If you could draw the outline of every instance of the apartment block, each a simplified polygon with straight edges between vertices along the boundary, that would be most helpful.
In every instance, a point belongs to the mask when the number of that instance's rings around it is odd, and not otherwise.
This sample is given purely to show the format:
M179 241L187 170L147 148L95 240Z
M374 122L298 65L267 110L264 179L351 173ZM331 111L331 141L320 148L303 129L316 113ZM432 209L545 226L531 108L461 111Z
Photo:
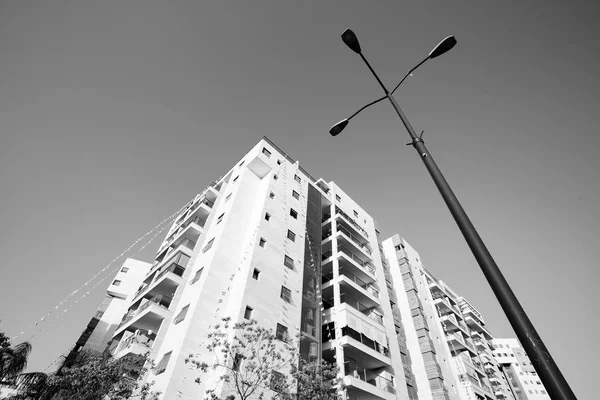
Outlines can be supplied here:
M503 381L516 400L549 400L550 398L526 353L516 338L494 338L492 342L494 350L492 354L499 365Z
M99 344L110 341L108 349L114 357L150 352L157 366L143 379L154 382L154 390L162 392L161 399L202 399L206 389L217 387L217 395L224 398L229 394L227 385L220 384L217 376L210 371L197 382L200 372L189 365L189 356L210 363L213 356L203 345L210 330L224 316L236 322L254 318L260 325L276 332L278 340L285 341L301 333L300 356L322 358L337 364L347 387L345 397L352 400L397 399L417 399L408 356L398 333L402 328L390 272L384 260L376 220L335 183L315 179L267 138L263 139L222 177L212 183L192 200L176 219L156 253L154 262L146 269L136 285L129 285L118 275L108 291L126 304L118 311L103 314L112 320L120 313L118 323L90 342Z
M407 355L410 359L419 400L448 400L465 399L490 400L503 398L496 389L495 382L499 379L498 370L491 353L491 335L486 328L482 317L468 301L458 295L446 284L425 268L419 254L403 239L397 234L383 242L384 252L389 264L403 324L406 340Z

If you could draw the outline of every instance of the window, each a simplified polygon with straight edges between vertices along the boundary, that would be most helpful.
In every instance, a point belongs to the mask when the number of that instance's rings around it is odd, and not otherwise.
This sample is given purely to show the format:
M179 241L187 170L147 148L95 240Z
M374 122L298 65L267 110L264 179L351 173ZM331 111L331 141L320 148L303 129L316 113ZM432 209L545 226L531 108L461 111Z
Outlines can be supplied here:
M177 324L185 319L186 315L190 305L189 304L184 307L183 307L179 313L174 319L174 324Z
M281 165L282 163L282 161L281 160L277 160L277 165Z
M300 196L299 193L294 190L292 191L292 195L295 199L299 199Z
M104 313L104 311L97 311L94 317L95 318L99 319L102 318L102 317Z
M265 218L266 221L269 221L271 217L272 216L268 213L266 213L264 218Z
M191 284L193 284L199 280L202 274L203 268L200 268L195 274L193 278L190 283Z
M295 174L294 176L294 180L299 183L301 183L301 179L300 176L299 176Z
M291 208L290 210L290 214L295 220L296 218L297 220L298 214L295 210Z
M277 180L278 178L277 174L274 174L273 176L274 180Z
M259 246L264 248L266 243L266 240L264 238L260 238L259 242Z
M280 297L285 301L288 303L291 303L291 290L283 286L282 285Z
M287 234L287 238L294 242L295 242L295 237L296 237L295 233L290 230L288 230Z
M336 201L341 202L341 197L340 196L336 194L335 196L336 200Z
M120 286L121 282L120 280L114 280L112 284L112 285L116 286Z
M223 213L218 217L216 225L217 223L218 225L221 221L222 222L224 215L224 213Z
M244 164L245 160L242 160L238 166L240 167Z
M353 212L354 216L358 218L358 216L359 216L357 211L355 210L353 210Z
M272 192L271 191L269 196L272 200L275 196L276 195Z
M231 197L232 193L229 193L226 197L225 200L225 204Z
M173 352L169 352L164 355L160 361L156 366L155 371L154 370L155 375L158 375L165 371L172 353Z
M253 309L251 307L247 306L246 306L244 314L244 318L248 320L250 320L252 317Z
M212 238L202 250L203 253L207 252L212 246L214 242L214 238Z
M128 267L122 267L121 272L123 273L127 273L129 269Z
M541 394L545 394L543 395L547 394L545 390L540 390Z
M287 255L285 255L284 258L284 265L290 269L294 270L294 262L292 258Z
M262 153L268 157L272 156L271 155L271 152L266 148L263 147L262 152Z
M272 371L270 380L269 384L269 388L275 392L283 392L285 389L285 375L277 371Z
M240 370L243 359L243 355L239 354L236 354L233 361L232 370L237 372L238 371Z
M276 339L286 342L289 340L288 329L287 327L277 323L276 330Z
M239 175L237 175L233 180L232 182L236 182L239 177Z
M261 271L255 268L253 271L252 278L256 280L259 280L260 272Z

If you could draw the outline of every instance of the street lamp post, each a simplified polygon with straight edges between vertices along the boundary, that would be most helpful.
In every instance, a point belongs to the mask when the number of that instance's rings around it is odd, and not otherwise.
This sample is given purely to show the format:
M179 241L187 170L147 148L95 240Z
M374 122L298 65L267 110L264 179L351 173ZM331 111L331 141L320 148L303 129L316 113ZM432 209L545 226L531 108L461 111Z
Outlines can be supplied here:
M361 108L350 117L339 122L330 129L330 134L335 137L346 127L351 119L364 109L386 98L390 101L408 132L412 140L409 144L413 146L421 158L464 237L520 341L533 364L548 393L553 400L576 400L575 396L525 312L460 203L453 192L425 145L422 136L418 136L393 96L394 92L409 74L429 59L435 58L451 49L456 43L456 39L452 36L447 37L434 48L425 59L405 75L398 85L390 92L384 85L363 54L356 36L352 30L348 29L341 34L343 42L361 57L384 91L385 96Z

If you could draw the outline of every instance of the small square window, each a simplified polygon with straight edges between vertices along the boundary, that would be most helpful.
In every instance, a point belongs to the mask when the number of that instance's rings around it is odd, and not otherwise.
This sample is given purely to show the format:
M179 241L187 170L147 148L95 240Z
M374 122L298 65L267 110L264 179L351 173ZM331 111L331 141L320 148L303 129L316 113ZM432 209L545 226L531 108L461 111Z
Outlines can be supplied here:
M222 222L224 215L224 213L222 214L218 217L217 222L216 224L220 224L218 223Z
M193 278L190 282L190 284L193 284L199 280L202 274L203 268L202 268L197 271L196 272Z
M300 196L299 193L294 190L292 191L292 195L295 199L299 199Z
M174 324L177 324L184 320L186 316L190 305L189 304L184 307L181 310L177 316L173 319Z
M295 174L294 176L294 180L299 183L301 183L301 179L300 176L299 176Z
M250 320L252 317L253 309L251 307L247 306L246 306L244 314L244 318L248 320Z
M159 375L165 371L170 359L172 352L169 352L164 355L160 361L156 366L155 371L154 370L155 375Z
M120 280L114 280L112 284L112 285L116 286L120 286L121 282Z
M270 192L269 196L272 200L275 196L276 195L272 192Z
M282 163L282 161L281 160L277 160L277 165L281 165Z
M285 375L277 371L273 371L272 370L269 384L269 388L275 392L277 393L281 393L285 391L286 389L286 382Z
M238 371L240 370L243 360L243 355L239 354L236 354L233 361L232 370L237 372Z
M232 193L230 193L226 196L225 201L226 203L231 197Z
M127 273L129 269L128 267L122 267L121 272L123 273Z
M232 182L236 182L239 177L239 175L237 175L233 180Z
M281 291L280 297L285 301L288 303L291 303L291 290L287 288L284 286L282 286Z
M297 219L298 215L298 214L294 209L290 209L290 215L295 219Z
M286 342L288 342L289 338L288 329L287 327L277 323L276 330L276 339Z
M335 199L336 197L336 201L341 202L341 197L340 196L336 194Z
M212 238L202 250L203 253L206 253L212 246L214 242L214 238Z
M242 160L238 166L240 167L244 164L245 160Z
M285 255L284 258L284 265L289 268L293 270L294 270L294 260L290 257L287 255Z
M263 147L262 152L262 153L268 157L272 156L271 155L271 152L266 148Z
M260 238L259 242L259 246L264 248L266 244L266 240L264 238Z
M276 174L275 173L273 177L275 181L276 180L278 179L278 175Z
M255 268L253 271L252 278L256 280L259 280L260 272L261 271Z
M355 210L353 210L353 212L354 216L358 218L359 215L357 211Z
M269 221L271 217L272 216L268 213L266 213L264 218L265 218L266 221Z
M294 242L295 242L295 237L296 237L295 233L290 230L288 230L287 234L287 238Z

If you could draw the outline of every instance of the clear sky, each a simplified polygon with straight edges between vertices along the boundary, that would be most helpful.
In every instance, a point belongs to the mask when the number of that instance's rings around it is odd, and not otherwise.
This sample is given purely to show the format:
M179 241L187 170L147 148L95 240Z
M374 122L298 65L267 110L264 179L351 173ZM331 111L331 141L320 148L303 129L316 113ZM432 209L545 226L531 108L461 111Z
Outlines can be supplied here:
M414 150L404 145L409 138L389 104L380 104L357 117L340 136L333 138L326 133L331 125L382 94L358 56L347 49L338 36L348 26L356 31L366 55L390 87L447 35L455 34L459 44L450 52L422 66L397 93L397 99L417 130L425 130L425 141L578 397L584 399L597 398L598 346L598 244L600 237L600 139L597 125L599 98L598 6L593 2L529 1L525 2L279 1L18 1L0 4L0 250L3 256L0 284L0 328L12 336L43 315L137 239L222 174L265 134L315 176L336 182L380 222L384 238L398 232L419 251L424 264L477 307L496 336L514 335L449 213ZM31 369L42 369L76 340L104 295L103 285L32 340ZM150 261L152 250L140 255Z

